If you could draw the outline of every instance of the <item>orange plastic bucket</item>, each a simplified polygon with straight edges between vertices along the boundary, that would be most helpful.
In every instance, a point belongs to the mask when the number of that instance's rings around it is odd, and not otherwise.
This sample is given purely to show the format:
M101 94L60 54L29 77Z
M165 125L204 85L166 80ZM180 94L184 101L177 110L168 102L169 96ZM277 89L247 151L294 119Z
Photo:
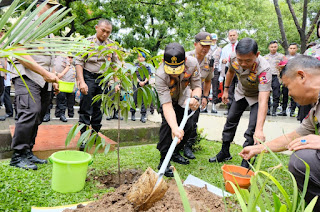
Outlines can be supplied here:
M232 182L236 185L238 184L240 188L247 189L248 189L250 185L250 180L252 175L253 177L254 173L254 172L250 170L248 173L248 169L243 167L234 165L229 165L225 164L221 167L223 174L223 175L225 182L225 189L229 192L233 194L235 192L230 183L226 181L230 181Z

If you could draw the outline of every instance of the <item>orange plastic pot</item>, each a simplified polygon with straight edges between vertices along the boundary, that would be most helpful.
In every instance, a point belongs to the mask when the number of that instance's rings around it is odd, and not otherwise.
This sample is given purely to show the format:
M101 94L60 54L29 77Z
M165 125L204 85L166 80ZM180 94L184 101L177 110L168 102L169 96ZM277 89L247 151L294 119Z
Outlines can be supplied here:
M254 173L254 172L250 170L247 174L248 169L243 167L234 165L229 165L225 164L221 167L223 174L223 175L225 182L225 190L233 194L235 192L233 188L229 182L226 181L229 181L235 184L236 185L238 184L240 188L247 189L250 185L250 180L252 175L253 177Z

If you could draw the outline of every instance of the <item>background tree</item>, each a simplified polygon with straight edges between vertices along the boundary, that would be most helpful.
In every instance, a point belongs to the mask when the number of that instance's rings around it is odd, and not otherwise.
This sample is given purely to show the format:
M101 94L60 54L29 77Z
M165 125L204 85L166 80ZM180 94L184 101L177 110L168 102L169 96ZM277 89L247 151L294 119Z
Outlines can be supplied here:
M303 54L306 49L307 43L309 43L316 24L319 19L320 13L320 2L313 0L297 0L293 1L289 0L286 0L286 3L297 31L299 35L300 40L301 50ZM281 45L287 50L288 44L285 27L288 25L283 24L283 17L281 13L282 10L280 9L278 0L273 0L275 9L278 17L278 21L280 30L281 31L282 39ZM308 22L310 23L308 27Z

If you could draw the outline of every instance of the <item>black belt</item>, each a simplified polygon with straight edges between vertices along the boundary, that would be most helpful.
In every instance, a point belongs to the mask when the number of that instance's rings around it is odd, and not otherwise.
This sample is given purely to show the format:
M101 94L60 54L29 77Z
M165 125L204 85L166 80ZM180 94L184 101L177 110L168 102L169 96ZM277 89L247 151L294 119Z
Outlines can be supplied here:
M97 78L101 76L103 74L99 73L93 73L85 69L83 69L84 73L89 76L93 78Z

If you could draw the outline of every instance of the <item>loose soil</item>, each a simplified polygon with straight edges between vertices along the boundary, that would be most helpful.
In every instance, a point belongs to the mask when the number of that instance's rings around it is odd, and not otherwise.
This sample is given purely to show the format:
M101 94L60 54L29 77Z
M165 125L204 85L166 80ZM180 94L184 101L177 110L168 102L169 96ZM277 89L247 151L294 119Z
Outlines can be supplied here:
M104 212L108 211L117 212L132 212L136 211L133 205L127 200L126 195L129 190L132 186L134 181L138 179L142 172L135 170L126 170L121 173L121 181L123 184L114 191L106 194L99 200L89 204L87 206L79 205L77 209L73 210L66 210L63 212L69 212L73 211L78 212L87 212L91 211L98 212ZM216 212L225 212L225 207L224 202L222 198L210 192L205 188L200 188L193 186L186 186L185 189L187 193L189 201L193 211L202 212L209 212L207 211ZM183 212L184 210L183 206L177 186L174 179L168 181L169 188L164 197L160 201L156 202L154 206L147 211L149 212ZM110 174L110 175L99 177L100 182L103 183L109 187L118 184L118 174Z
M230 172L230 174L241 177L247 178L251 178L251 176L249 175L242 175L241 173L235 172Z

